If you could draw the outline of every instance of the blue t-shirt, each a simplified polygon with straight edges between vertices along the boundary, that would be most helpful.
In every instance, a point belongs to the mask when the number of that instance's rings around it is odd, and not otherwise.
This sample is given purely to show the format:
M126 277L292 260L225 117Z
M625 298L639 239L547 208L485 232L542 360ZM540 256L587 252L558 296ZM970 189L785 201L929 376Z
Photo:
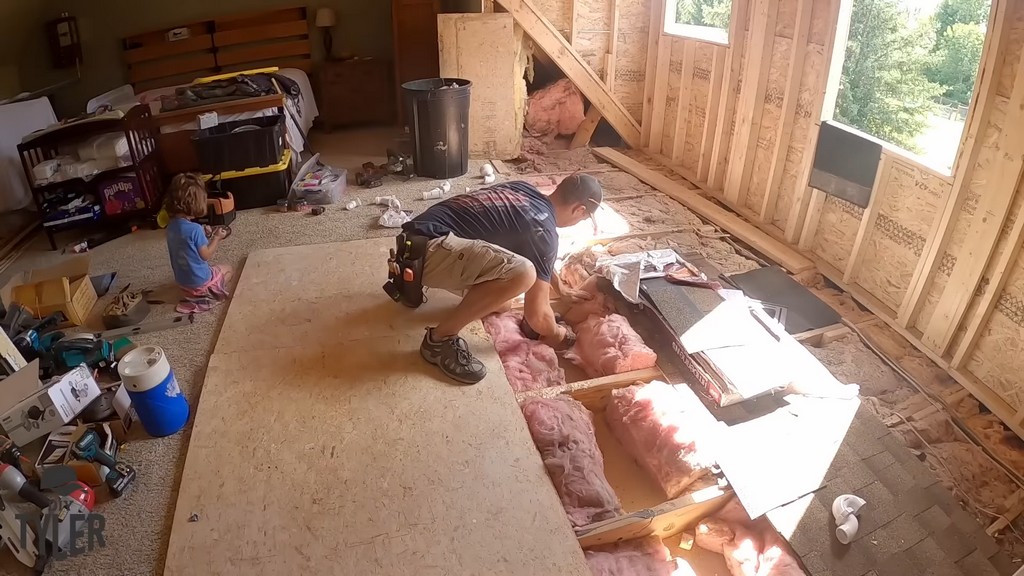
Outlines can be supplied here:
M197 288L203 286L212 279L212 271L210 265L200 256L199 249L208 245L208 240L201 225L181 217L174 217L167 228L167 242L171 265L176 283L184 288Z
M443 237L450 233L467 240L481 240L504 248L529 260L534 265L538 279L550 283L558 247L558 238L553 206L548 198L533 186L520 180L500 184L474 192L458 195L434 205L404 225L404 230L432 238Z

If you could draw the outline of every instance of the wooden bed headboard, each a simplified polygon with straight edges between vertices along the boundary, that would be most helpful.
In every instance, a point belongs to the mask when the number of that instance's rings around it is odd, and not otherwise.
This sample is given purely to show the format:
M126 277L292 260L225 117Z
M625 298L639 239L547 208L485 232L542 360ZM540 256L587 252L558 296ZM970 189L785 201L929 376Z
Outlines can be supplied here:
M137 92L189 82L197 77L269 66L298 68L310 73L312 66L307 7L300 6L237 14L165 28L128 37L123 39L123 59L128 68L128 79ZM168 40L167 33L180 28L188 29L188 37L180 40Z

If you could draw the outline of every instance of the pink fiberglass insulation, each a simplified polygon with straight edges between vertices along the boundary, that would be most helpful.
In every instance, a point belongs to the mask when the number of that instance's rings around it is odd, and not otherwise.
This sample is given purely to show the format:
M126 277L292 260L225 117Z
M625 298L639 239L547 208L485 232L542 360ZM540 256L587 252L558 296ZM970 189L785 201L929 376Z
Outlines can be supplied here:
M574 134L585 118L583 96L571 80L563 79L537 91L529 96L524 126L530 135L549 143L557 136Z
M654 367L657 362L657 354L647 346L622 315L612 314L605 317L591 316L575 327L577 342L566 354L566 358L584 370L590 378L600 377Z
M695 543L704 549L724 555L731 576L806 576L798 560L787 544L764 517L755 522L750 520L737 499L733 499L724 509L714 516L701 521L695 531Z
M591 316L603 317L613 313L615 309L613 300L601 291L598 284L602 277L594 276L590 277L577 288L588 293L594 298L590 300L583 301L570 307L563 316L564 321L574 327L586 320Z
M598 446L591 418L591 414L580 402L565 396L558 396L553 398L532 398L523 402L521 408L533 439L542 457L545 467L560 498L571 523L576 528L617 516L623 512L617 496L605 477L603 456Z
M519 327L523 314L516 312L508 312L500 314L492 314L483 319L484 326L493 341L511 386L516 392L566 385L564 370L559 367L557 355L551 347L525 337Z
M595 547L584 551L591 573L595 576L680 576L693 573L683 568L686 564L684 560L672 558L669 551L658 537L651 536L646 538Z
M717 423L693 392L684 386L677 388L658 381L612 390L606 412L606 419L611 431L623 446L660 486L668 498L676 498L714 463L713 449L707 444Z

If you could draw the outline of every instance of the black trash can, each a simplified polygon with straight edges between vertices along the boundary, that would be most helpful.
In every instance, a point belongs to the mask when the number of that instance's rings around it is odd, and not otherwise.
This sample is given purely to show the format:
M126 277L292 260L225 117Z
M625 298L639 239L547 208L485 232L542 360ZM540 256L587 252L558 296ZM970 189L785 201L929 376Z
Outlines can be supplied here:
M467 173L469 157L469 121L471 82L465 79L451 78L435 78L407 82L402 85L412 143L415 172L418 176L441 179L458 177Z

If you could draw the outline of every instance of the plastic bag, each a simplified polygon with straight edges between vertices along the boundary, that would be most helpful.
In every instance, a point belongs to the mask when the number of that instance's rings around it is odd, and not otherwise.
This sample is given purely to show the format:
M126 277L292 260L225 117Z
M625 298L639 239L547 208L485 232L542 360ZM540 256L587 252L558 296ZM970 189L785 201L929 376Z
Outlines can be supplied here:
M290 201L302 200L311 205L325 205L335 203L339 201L346 188L347 182L347 170L327 166L319 161L320 154L314 154L300 169L291 186L289 197Z

